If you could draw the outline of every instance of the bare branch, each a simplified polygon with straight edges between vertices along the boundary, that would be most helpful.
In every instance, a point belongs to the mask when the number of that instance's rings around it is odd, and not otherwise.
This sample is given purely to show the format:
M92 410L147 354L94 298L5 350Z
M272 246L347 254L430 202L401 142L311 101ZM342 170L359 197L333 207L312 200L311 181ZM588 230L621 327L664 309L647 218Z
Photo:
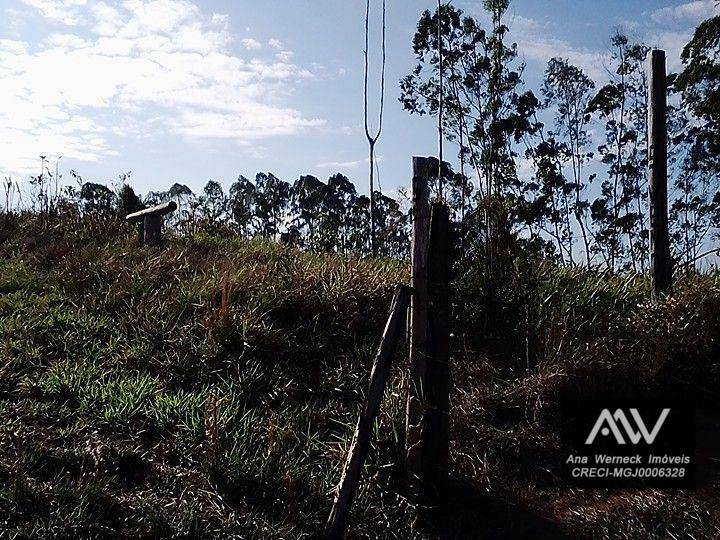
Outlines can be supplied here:
M370 211L370 248L373 255L377 255L377 248L375 240L374 191L374 182L375 160L374 149L382 130L382 125L384 105L386 53L386 0L382 0L382 26L381 47L382 59L380 85L379 122L375 135L371 134L369 125L368 102L369 40L369 28L370 0L366 0L365 25L364 73L364 128L369 147L369 183Z
M370 144L375 144L381 135L383 119L385 86L386 50L386 0L383 0L382 5L381 56L380 98L379 115L379 124L376 132L373 136L370 132L368 120L368 82L369 78L368 74L369 70L369 20L370 0L366 0L365 32L364 67L364 122L366 137Z

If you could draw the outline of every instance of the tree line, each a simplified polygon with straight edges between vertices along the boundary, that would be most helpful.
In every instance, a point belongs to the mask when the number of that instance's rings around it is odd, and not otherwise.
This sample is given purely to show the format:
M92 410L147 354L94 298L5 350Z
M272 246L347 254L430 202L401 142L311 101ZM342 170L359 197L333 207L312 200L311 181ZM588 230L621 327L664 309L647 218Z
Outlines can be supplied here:
M612 35L607 79L602 84L561 56L548 61L541 86L536 92L523 87L524 64L519 61L517 45L510 40L511 30L506 19L509 0L485 0L484 5L490 22L486 27L449 3L421 15L412 43L418 65L400 81L402 106L411 114L440 116L444 138L457 147L460 175L451 192L452 204L461 206L460 216L473 218L464 228L483 241L486 253L491 257L502 237L513 237L563 264L597 266L615 270L643 271L648 267L647 206L647 106L648 82L645 63L649 47L618 31ZM682 52L683 72L668 76L669 128L671 187L670 216L674 255L682 263L693 264L716 238L720 219L720 143L720 15L702 23ZM521 167L532 171L528 174L519 174Z
M459 243L467 256L494 258L512 245L568 265L583 265L642 272L648 268L647 133L648 84L645 61L650 48L617 30L611 37L606 80L596 82L582 69L561 56L548 60L540 87L534 91L524 86L524 69L507 20L508 0L486 0L487 26L448 3L421 14L412 44L417 64L400 82L400 104L412 115L436 115L443 138L457 149L457 170L444 162L431 182L432 190L449 205ZM97 183L88 183L72 171L76 186L67 186L58 198L58 181L48 167L31 180L40 212L64 204L87 216L125 214L151 204L175 199L180 209L170 218L170 225L185 234L205 230L249 237L261 236L316 250L404 257L409 252L409 202L402 189L397 200L374 189L372 198L357 192L354 183L339 173L324 182L307 174L290 183L270 173L257 173L253 181L240 175L226 193L219 182L209 181L200 194L177 182L166 191L149 193L141 200L127 183L129 175L122 175L119 193ZM682 264L693 265L714 248L720 223L720 15L703 22L682 52L683 70L668 76L669 128L670 218L674 257ZM6 210L12 184L5 183Z
M131 173L121 174L117 192L101 183L87 182L74 170L70 173L75 182L55 192L53 174L48 171L32 179L34 188L32 206L41 215L62 217L101 226L106 219L122 219L130 213L164 202L175 201L179 209L166 218L166 225L180 234L205 233L223 235L236 235L244 238L263 237L315 251L367 254L371 253L369 209L369 196L357 193L354 183L342 174L333 174L325 183L312 175L303 175L290 184L271 173L259 172L252 181L242 175L226 190L215 180L208 181L200 193L194 193L186 184L174 183L167 191L151 191L141 198L129 184ZM378 255L396 258L406 257L409 249L409 214L402 198L398 200L376 191L375 196L374 217L377 224L376 246Z

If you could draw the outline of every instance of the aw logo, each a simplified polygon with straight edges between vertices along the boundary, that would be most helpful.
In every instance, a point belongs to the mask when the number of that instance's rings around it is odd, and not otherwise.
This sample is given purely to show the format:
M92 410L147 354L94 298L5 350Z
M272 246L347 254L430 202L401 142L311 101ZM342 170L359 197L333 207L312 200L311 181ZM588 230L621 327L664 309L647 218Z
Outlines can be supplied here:
M623 410L619 408L612 414L608 408L602 410L590 433L585 441L585 445L592 445L599 433L606 436L612 433L616 441L619 445L623 445L627 444L626 437L633 445L637 445L643 439L647 445L652 444L660 431L671 410L670 408L664 408L660 414L651 431L649 431L643 419L636 408L630 408L629 411L637 430L631 423Z

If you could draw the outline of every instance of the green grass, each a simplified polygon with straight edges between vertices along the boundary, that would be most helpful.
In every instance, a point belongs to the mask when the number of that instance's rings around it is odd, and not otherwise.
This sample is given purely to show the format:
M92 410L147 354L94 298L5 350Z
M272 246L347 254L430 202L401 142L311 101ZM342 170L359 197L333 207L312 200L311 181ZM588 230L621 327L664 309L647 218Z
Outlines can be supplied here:
M139 247L121 230L109 236L83 230L50 232L29 227L16 230L0 249L0 537L194 537L289 538L314 537L323 527L366 387L370 367L395 283L408 281L406 263L306 253L271 243L202 236L172 240L164 251ZM673 297L656 303L648 302L648 284L644 278L558 268L543 263L518 264L492 276L472 263L454 284L453 396L451 465L455 476L472 492L444 526L448 533L501 535L510 519L532 530L540 517L561 531L580 537L661 538L675 536L716 537L720 529L717 476L713 470L698 491L587 491L567 487L559 477L558 395L569 387L588 394L610 385L631 393L648 390L698 395L706 408L718 410L718 340L720 336L720 276L683 276ZM416 523L400 483L405 379L403 362L398 362L384 400L374 443L352 517L353 537L433 537L438 525Z

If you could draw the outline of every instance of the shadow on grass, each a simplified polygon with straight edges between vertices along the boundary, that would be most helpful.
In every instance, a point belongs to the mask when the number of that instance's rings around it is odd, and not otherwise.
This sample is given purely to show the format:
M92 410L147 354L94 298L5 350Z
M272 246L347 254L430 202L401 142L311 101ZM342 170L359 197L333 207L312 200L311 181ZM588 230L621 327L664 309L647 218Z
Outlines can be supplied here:
M448 486L447 495L441 506L434 510L428 517L431 522L427 524L427 531L441 539L560 539L570 539L555 523L521 508L481 492L466 482L459 480L451 479Z

